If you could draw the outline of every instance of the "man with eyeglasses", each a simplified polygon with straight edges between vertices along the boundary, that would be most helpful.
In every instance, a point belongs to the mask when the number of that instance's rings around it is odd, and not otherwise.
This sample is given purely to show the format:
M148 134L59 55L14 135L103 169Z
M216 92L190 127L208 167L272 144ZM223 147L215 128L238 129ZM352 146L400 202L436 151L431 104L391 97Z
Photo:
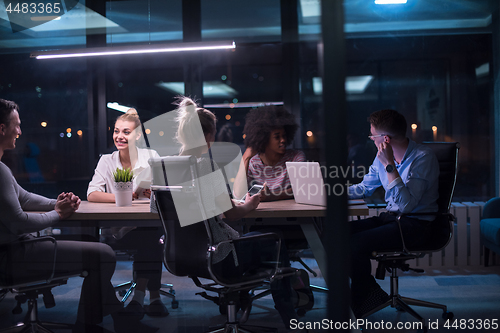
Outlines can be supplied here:
M424 213L437 211L439 165L436 156L428 147L418 144L406 137L407 123L404 116L394 110L383 110L372 113L368 118L371 133L369 137L374 143L378 150L377 155L361 183L350 186L348 191L349 199L356 199L368 197L380 186L384 187L387 212L371 218L351 222L351 284L352 308L355 316L360 319L367 313L388 300L389 296L376 282L371 273L371 263L372 253L402 247L401 235L396 220L397 214L404 213ZM406 245L410 247L423 241L426 236L426 231L434 217L418 215L418 219L406 216L401 218L401 225Z

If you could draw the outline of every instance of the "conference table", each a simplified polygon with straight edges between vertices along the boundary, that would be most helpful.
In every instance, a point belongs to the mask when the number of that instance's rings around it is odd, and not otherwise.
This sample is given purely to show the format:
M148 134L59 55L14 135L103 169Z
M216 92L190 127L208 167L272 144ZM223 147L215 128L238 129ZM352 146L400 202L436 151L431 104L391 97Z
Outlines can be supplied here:
M258 208L248 214L238 223L246 226L253 225L300 225L325 280L327 282L326 255L320 235L322 218L326 216L326 207L301 204L296 203L293 199L269 202L261 202ZM97 203L82 201L78 210L69 218L58 223L55 227L94 227L96 231L100 227L133 226L161 226L158 214L150 211L150 203L146 200L133 201L132 206L118 207L113 203ZM369 210L366 204L361 200L349 200L348 211L348 216L365 216L369 214ZM361 332L358 328L353 332ZM355 320L352 312L351 319Z
M326 254L320 237L322 218L326 216L326 209L322 206L299 204L291 199L271 202L261 202L258 208L248 214L241 220L235 223L243 226L258 225L263 226L270 225L274 226L299 225L303 232L317 262L322 275L326 280ZM118 207L113 203L98 203L83 201L77 211L68 219L60 222L56 227L93 227L97 231L101 227L136 226L161 226L158 214L150 211L149 200L133 201L132 206ZM363 201L349 200L348 215L353 216L368 216L368 208Z
M132 202L132 206L118 207L113 203L99 203L82 201L78 210L68 219L60 222L66 226L70 226L72 221L80 221L86 226L126 226L130 223L139 226L156 226L160 225L160 221L150 221L159 219L158 214L150 211L150 204L149 200L137 200ZM248 214L243 218L291 218L314 217L322 217L326 216L326 212L325 207L297 203L292 199L269 202L261 202L257 209ZM348 209L348 215L353 216L359 216L368 215L368 207L360 200L351 200Z

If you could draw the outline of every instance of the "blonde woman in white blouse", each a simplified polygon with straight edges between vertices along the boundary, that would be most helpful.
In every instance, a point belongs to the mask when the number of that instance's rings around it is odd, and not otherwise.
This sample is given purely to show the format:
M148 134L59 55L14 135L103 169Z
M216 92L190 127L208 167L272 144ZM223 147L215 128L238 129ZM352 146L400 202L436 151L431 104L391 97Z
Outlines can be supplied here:
M156 151L136 147L136 143L141 135L141 125L136 109L130 109L125 113L116 119L113 134L113 141L118 151L108 154L102 155L95 170L94 176L88 186L87 199L92 202L115 202L113 179L112 173L118 168L131 169L134 174L133 200L147 200L150 196L150 189L139 189L139 179L150 180L151 174L148 162L150 157L160 157ZM153 316L168 316L168 311L160 298L160 294L162 267L162 248L159 242L163 232L160 227L126 227L124 228L112 229L112 238L119 246L137 250L134 260L134 268L136 275L136 287L133 298L126 307L127 311L142 318L146 314ZM150 301L149 306L144 306L146 287L149 291Z

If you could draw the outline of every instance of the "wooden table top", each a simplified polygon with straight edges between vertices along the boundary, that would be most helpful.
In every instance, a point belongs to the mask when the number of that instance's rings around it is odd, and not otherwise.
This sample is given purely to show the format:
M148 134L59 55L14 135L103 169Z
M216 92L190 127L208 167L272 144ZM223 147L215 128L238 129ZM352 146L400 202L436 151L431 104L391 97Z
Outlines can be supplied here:
M150 208L149 201L144 200L142 201L133 201L132 206L122 207L118 207L113 203L98 203L82 201L79 209L67 220L140 220L159 219L158 214L150 212ZM269 202L261 202L259 206L256 210L249 213L245 218L262 218L285 217L320 217L326 215L326 207L301 204L297 204L293 199L290 200L285 200ZM364 204L349 205L348 215L355 216L359 216L368 215L368 207Z

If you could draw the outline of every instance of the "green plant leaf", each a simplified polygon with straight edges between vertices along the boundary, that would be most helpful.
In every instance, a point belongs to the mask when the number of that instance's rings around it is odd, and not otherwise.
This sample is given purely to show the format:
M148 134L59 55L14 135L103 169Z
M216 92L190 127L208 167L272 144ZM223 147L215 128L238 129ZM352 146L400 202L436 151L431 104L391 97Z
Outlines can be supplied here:
M113 173L114 180L116 183L121 182L131 182L134 176L133 172L130 168L124 169L117 168Z

